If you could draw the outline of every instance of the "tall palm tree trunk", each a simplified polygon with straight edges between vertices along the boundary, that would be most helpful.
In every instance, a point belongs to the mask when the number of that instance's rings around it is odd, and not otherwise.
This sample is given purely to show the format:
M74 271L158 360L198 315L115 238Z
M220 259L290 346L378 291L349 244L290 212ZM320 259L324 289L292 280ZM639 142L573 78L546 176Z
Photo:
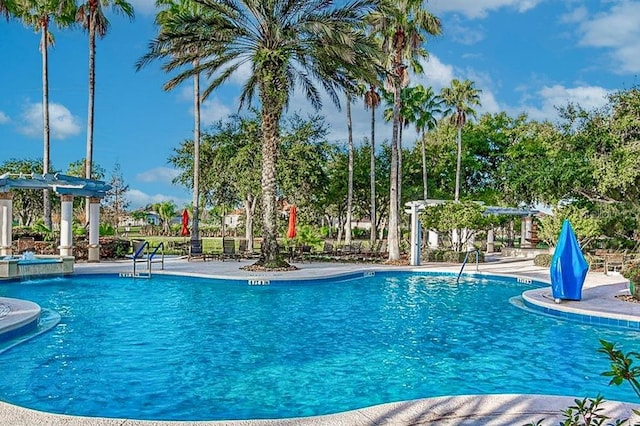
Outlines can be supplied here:
M263 218L263 240L261 249L264 262L276 262L278 252L277 235L276 181L276 163L279 141L278 126L282 110L282 102L277 89L279 85L266 78L262 83L260 89L260 94L262 109L262 130L263 134L262 147L262 174L261 178Z
M43 144L44 148L43 157L43 174L48 174L50 165L50 135L49 112L48 81L48 18L43 18L42 27L42 37L41 41L42 59L42 75L43 97ZM43 195L44 219L45 226L50 229L52 228L52 221L51 217L52 211L50 190L45 189Z
M427 173L426 156L426 147L425 136L423 132L421 139L422 168L423 176L423 199L426 200L428 199L428 185Z
M370 234L370 244L372 249L376 241L376 202L375 198L376 194L375 175L375 107L371 107L371 140L370 163L370 182L371 204L371 208L370 219L371 223Z
M345 245L350 245L352 242L352 211L353 189L354 150L352 128L351 105L351 96L347 92L346 99L347 97L346 108L347 119L348 137L348 186L347 205L345 229Z
M462 149L461 142L461 132L462 128L458 125L457 134L457 160L456 171L455 192L454 199L456 202L459 201L460 173L461 173L461 153Z
M194 128L193 181L192 205L193 207L192 218L191 241L197 241L200 239L199 234L199 204L200 170L200 123L201 119L200 102L200 85L199 74L195 74L193 82L194 96ZM194 63L194 68L199 65L199 61L195 60Z
M398 147L400 120L400 108L401 98L400 100L401 84L399 78L394 76L394 104L393 131L391 147L390 182L390 195L388 233L388 241L389 261L398 260L400 257L398 233L399 220L398 215Z
M402 154L403 130L404 126L404 122L402 120L399 127L398 146L398 170L397 172L398 176L397 181L397 185L398 219L398 231L399 239L401 238L400 225L401 221L400 216L402 212L402 165L403 161Z
M88 104L87 133L85 167L84 175L86 179L92 179L92 173L93 140L94 120L95 86L95 29L94 20L90 15L89 22L89 71ZM89 223L90 213L90 197L85 197L85 223Z

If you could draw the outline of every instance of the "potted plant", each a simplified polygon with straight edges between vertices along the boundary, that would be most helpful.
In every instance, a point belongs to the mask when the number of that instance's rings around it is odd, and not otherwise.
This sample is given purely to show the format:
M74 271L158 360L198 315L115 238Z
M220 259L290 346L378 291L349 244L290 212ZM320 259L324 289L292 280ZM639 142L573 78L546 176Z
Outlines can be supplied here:
M640 260L634 260L634 261L627 263L623 268L621 273L623 277L629 280L629 290L631 295L636 299L640 300Z

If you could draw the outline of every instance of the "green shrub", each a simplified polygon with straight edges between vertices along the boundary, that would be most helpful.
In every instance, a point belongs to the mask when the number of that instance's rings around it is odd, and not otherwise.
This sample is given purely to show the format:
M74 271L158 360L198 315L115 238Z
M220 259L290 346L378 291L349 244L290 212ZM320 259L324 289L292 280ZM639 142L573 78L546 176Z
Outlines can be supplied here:
M636 260L625 264L620 274L625 278L634 283L640 285L640 261Z
M114 227L110 224L106 223L100 223L99 226L99 235L102 236L111 236L115 235L115 231Z
M113 238L107 237L105 238L100 238L100 257L102 258L111 259L124 258L126 254L130 252L131 246L131 241L124 239Z
M449 250L426 250L422 252L422 260L428 262L462 263L467 255L467 252L460 252ZM467 260L468 263L476 263L476 252L471 252ZM483 252L479 252L479 262L483 262L485 261Z
M541 267L550 267L552 258L552 255L548 254L538 254L534 259L534 265Z

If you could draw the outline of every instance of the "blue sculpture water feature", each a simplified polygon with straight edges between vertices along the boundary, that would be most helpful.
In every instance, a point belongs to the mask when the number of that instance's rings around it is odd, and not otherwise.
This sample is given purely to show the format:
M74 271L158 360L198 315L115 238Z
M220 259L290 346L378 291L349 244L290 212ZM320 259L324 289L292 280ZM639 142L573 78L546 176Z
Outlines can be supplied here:
M581 250L574 231L569 221L566 218L563 223L554 254L551 263L550 272L552 287L552 293L555 300L558 304L562 300L581 300L582 289L588 270L588 265Z

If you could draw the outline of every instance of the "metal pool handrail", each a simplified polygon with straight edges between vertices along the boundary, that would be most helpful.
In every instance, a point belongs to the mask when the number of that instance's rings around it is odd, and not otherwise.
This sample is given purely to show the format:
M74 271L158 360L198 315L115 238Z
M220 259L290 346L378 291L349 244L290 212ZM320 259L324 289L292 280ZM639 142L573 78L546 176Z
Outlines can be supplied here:
M479 269L479 264L478 266L479 260L479 249L475 248L474 250L467 251L460 270L456 280L456 283L458 283L465 266L468 260L469 254L475 252L476 254L476 271L480 270Z

